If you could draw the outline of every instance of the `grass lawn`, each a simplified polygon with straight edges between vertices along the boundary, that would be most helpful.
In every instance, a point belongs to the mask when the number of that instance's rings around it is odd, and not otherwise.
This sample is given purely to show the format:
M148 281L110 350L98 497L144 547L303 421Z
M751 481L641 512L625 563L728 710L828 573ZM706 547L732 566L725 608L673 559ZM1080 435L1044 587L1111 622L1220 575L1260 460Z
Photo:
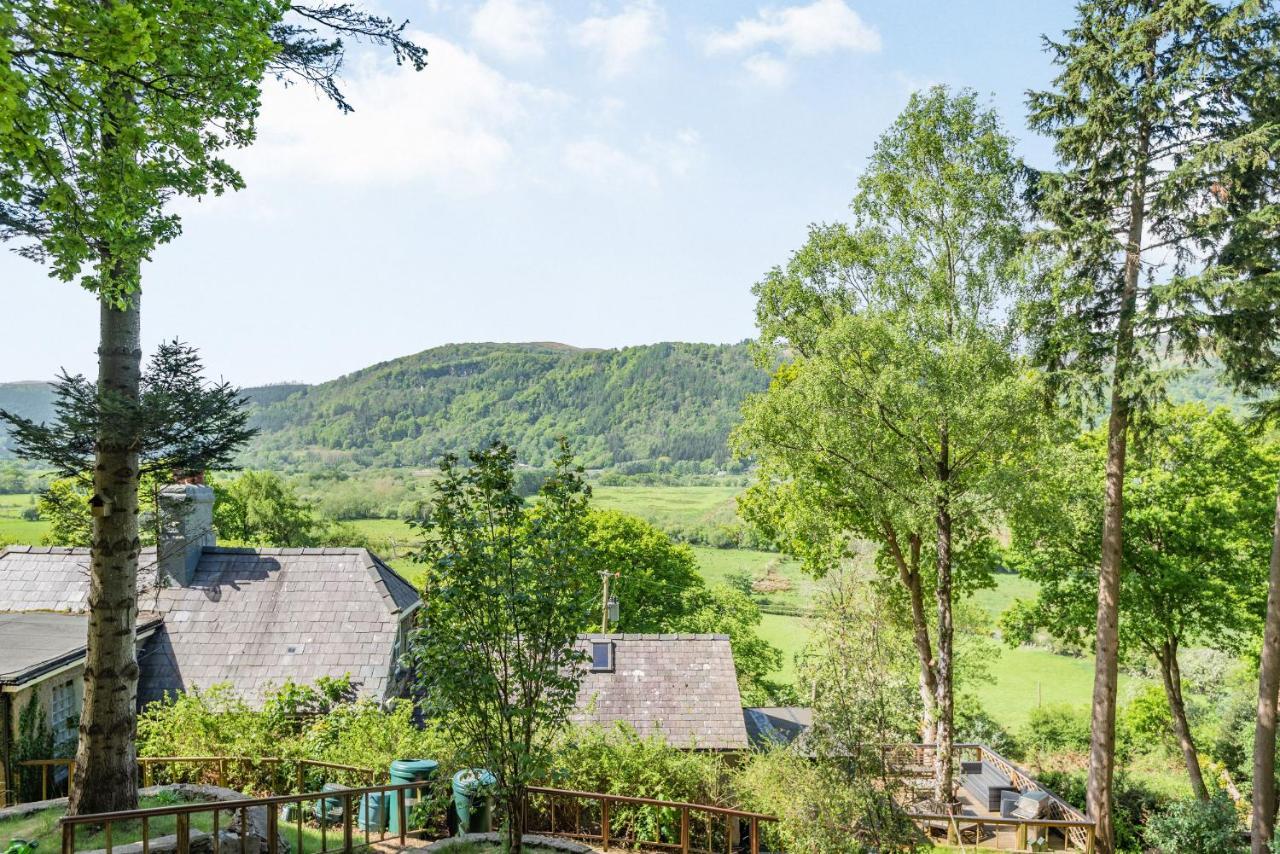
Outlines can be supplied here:
M21 518L21 513L28 508L34 506L36 498L35 494L8 494L0 495L0 543L9 542L28 545L39 545L41 538L49 528L49 523L41 521L29 521Z
M1025 726L1031 711L1038 705L1065 704L1080 706L1089 704L1093 685L1093 662L1091 658L1077 658L1055 654L1043 649L1024 647L1012 649L1000 645L998 659L990 665L990 681L968 686L988 713L1005 727L1015 731ZM1144 682L1122 674L1119 680L1119 696L1122 704L1132 698Z
M61 845L61 834L58 824L64 808L56 807L20 818L0 822L0 844L7 845L10 840L19 839L37 842L39 851L59 852ZM342 829L340 824L331 824L324 833L318 825L304 824L302 828L302 854L313 854L342 847ZM75 849L81 851L105 848L105 834L100 826L84 826L76 833ZM141 822L122 822L112 824L112 846L120 846L141 840ZM149 820L149 835L151 839L174 834L176 830L176 819L172 815ZM193 813L190 818L191 833L212 831L212 811ZM163 794L140 799L139 808L171 806L182 801ZM297 826L295 822L287 822L281 817L280 832L293 848L297 849ZM220 828L226 829L233 817L224 811L220 818ZM357 827L354 831L356 845L363 844L364 832ZM370 832L371 841L377 840L379 834Z
M782 682L791 683L795 681L796 671L794 661L795 655L802 650L810 635L810 627L808 618L770 614L763 614L759 633L761 637L781 650L783 654L783 664L779 676Z
M766 592L752 592L752 597L765 611L772 605L807 611L811 608L818 582L802 572L799 563L775 553L742 549L720 549L695 545L694 550L704 580L710 585L732 583L735 576L744 577L751 583L770 573L790 585L789 589Z
M731 522L735 520L735 498L743 490L740 486L693 486L675 487L665 486L641 487L592 486L592 504L599 508L617 510L640 517L660 526L677 525L689 526L720 522Z

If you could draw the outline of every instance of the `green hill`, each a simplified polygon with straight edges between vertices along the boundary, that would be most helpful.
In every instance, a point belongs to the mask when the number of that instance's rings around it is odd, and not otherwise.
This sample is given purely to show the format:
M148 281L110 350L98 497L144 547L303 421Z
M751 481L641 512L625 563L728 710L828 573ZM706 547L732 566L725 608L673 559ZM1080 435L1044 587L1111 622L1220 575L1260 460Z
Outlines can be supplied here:
M516 446L523 462L536 467L548 463L559 435L570 436L580 461L588 467L642 471L664 457L686 472L712 470L730 463L726 440L746 394L764 389L767 378L753 363L746 345L668 343L609 350L588 350L548 343L447 345L376 365L323 384L296 389L284 396L266 389L248 390L255 400L253 422L262 432L245 456L248 465L276 468L302 467L319 461L367 466L423 466L449 451L464 451L500 438Z
M667 462L663 469L677 474L710 473L731 466L726 440L747 394L765 389L766 377L753 363L747 345L669 343L614 349L588 350L547 342L517 344L480 343L448 345L381 363L319 385L283 384L244 389L253 406L253 422L262 432L242 456L244 465L294 471L336 464L351 468L420 467L431 465L446 451L463 452L499 438L516 445L522 462L537 467L548 463L558 435L569 436L583 465L629 473L651 472L659 459ZM1228 390L1211 367L1198 367L1172 380L1169 393L1176 400L1199 400L1242 412L1245 404ZM48 386L44 382L0 383L0 407L41 421L53 415ZM6 456L5 435L0 430L0 458Z

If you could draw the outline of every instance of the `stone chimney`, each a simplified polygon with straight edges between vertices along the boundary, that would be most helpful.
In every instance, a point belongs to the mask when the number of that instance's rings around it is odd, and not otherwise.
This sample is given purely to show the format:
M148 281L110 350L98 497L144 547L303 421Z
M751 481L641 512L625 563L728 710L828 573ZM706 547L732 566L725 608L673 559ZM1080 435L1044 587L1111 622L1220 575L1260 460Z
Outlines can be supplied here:
M213 522L214 490L203 483L184 482L167 485L159 491L158 499L161 522L159 534L158 553L159 567L167 585L187 586L191 584L204 547L215 545Z

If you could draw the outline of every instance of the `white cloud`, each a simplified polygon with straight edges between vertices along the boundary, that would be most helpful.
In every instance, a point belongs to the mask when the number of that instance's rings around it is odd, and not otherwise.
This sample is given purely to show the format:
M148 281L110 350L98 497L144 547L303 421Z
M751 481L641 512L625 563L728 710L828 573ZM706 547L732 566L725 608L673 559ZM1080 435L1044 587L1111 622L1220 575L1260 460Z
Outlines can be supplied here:
M777 88L786 84L790 78L790 68L787 63L768 53L758 53L746 58L741 65L758 81L768 86Z
M471 16L471 36L481 47L505 59L519 61L539 59L545 55L545 43L552 16L549 7L539 0L486 0Z
M637 0L628 4L617 14L610 16L597 16L585 19L573 29L574 40L581 46L598 55L604 74L609 77L616 77L632 69L645 54L660 43L665 17L663 10L650 0Z
M594 137L580 139L566 144L561 162L568 170L607 188L621 187L655 189L659 187L665 177L683 178L702 161L701 136L693 129L682 129L669 140L645 139L633 153Z
M513 155L512 137L530 114L559 106L565 96L508 79L470 53L446 41L419 33L413 39L428 46L431 64L422 73L381 60L366 59L341 85L356 112L343 116L331 104L302 87L269 87L265 94L258 142L238 160L252 181L281 177L318 184L383 185L428 180L443 188L465 193L491 190Z
M858 52L875 52L881 48L880 35L842 0L815 0L809 5L760 10L756 17L738 21L732 30L712 34L705 45L710 53L736 53L750 51L773 45L794 56L807 56L844 50Z

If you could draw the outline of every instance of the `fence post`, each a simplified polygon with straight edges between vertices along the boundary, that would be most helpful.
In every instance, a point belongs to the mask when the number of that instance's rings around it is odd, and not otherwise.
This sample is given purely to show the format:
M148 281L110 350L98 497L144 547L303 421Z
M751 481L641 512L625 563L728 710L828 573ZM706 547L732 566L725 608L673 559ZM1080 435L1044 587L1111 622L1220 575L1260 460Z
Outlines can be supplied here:
M758 819L753 815L750 820L750 854L760 854L760 849L758 827Z
M1015 838L1015 847L1021 850L1027 848L1027 826L1025 822L1019 822L1016 827Z
M680 844L682 854L689 854L690 848L690 840L689 807L682 807L681 814Z
M177 848L178 854L188 854L190 841L189 834L189 814L183 813L176 816L176 826Z
M42 800L48 800L48 777L49 765L44 763L41 767L42 771Z
M396 789L396 794L399 820L399 831L400 843L403 847L407 842L407 835L408 817L406 809L406 804L405 789L403 787Z
M225 765L225 758L220 757L217 764L218 782L219 787L225 788L226 784Z
M68 823L64 820L62 824L62 854L74 854L74 826Z
M602 806L602 848L607 851L610 845L610 800L606 797L601 800Z
M305 774L304 765L305 760L298 760L297 775L297 793L301 794L305 792L304 784L304 778Z
M1090 825L1086 831L1086 854L1093 854L1095 847L1095 835L1096 825Z
M266 807L267 825L267 848L268 854L279 854L278 835L278 821L279 811L278 807L273 804Z
M353 850L352 800L350 795L344 795L343 822L343 849L346 854L350 854Z

